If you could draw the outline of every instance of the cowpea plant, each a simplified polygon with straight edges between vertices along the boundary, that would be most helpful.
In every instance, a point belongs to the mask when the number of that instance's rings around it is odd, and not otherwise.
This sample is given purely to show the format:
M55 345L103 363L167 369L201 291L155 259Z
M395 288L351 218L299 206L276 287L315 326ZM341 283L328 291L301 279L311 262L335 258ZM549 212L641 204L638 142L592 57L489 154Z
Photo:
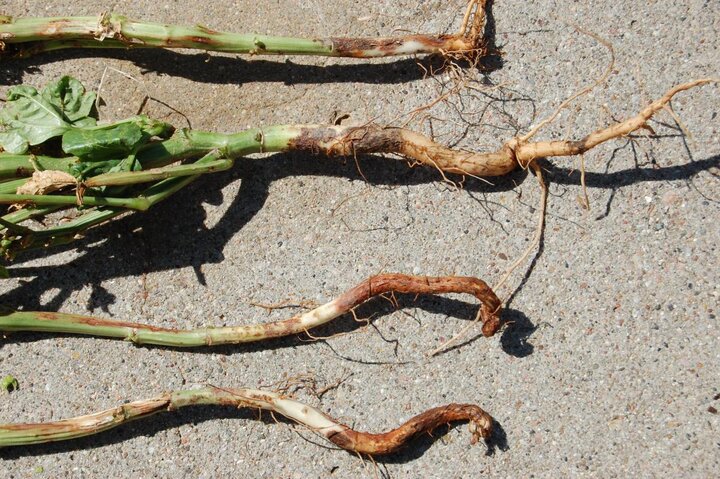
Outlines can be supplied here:
M377 153L394 153L414 164L425 165L445 173L483 177L501 176L520 168L537 168L536 159L549 157L580 155L602 143L640 129L678 93L717 80L705 78L676 86L632 117L593 132L578 140L529 141L546 122L542 122L526 134L509 139L495 152L479 153L447 148L419 133L404 128L380 126L372 123L359 126L327 125L277 125L251 129L231 134L184 129L176 130L172 125L140 115L110 124L98 125L93 106L96 97L77 80L66 76L40 90L26 85L10 87L4 107L0 114L0 181L0 204L9 204L13 210L0 217L0 254L11 260L18 252L72 242L88 229L130 211L142 211L167 198L202 175L231 168L236 158L255 153L299 151L333 157ZM75 218L38 229L29 228L24 222L64 209L80 209Z

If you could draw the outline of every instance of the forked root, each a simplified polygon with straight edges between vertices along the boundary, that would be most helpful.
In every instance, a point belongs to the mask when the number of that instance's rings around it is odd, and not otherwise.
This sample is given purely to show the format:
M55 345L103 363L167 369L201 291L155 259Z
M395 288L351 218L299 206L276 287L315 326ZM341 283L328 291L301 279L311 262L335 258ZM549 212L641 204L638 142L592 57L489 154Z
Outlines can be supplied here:
M642 110L635 116L594 132L579 140L573 141L556 141L529 143L524 141L522 137L517 137L505 144L514 152L515 159L521 166L526 167L529 163L538 158L560 156L573 156L583 154L596 146L609 140L627 135L645 126L647 121L668 104L676 94L690 89L699 86L720 81L716 78L705 78L682 84L675 87L666 92L663 96Z
M233 327L202 328L190 330L181 330L156 327L144 324L112 320L64 313L15 311L0 315L0 331L30 331L79 334L122 339L138 344L150 344L177 347L190 347L245 343L305 333L344 314L373 297L387 293L433 294L456 293L472 294L482 303L479 314L483 323L484 336L492 336L500 327L501 302L486 283L477 278L449 276L443 277L427 277L396 274L381 274L370 278L349 290L336 299L306 313L284 320L261 324Z
M478 406L470 404L451 404L426 411L410 419L399 427L388 432L376 434L356 431L332 418L315 408L278 393L253 389L228 389L211 386L206 388L171 392L150 399L132 402L96 413L53 422L0 425L0 447L28 445L75 439L103 432L129 422L158 413L195 405L216 405L265 410L277 413L310 429L343 449L361 454L378 455L394 453L418 435L431 432L438 427L453 422L467 421L472 435L471 444L490 438L493 425L493 418Z

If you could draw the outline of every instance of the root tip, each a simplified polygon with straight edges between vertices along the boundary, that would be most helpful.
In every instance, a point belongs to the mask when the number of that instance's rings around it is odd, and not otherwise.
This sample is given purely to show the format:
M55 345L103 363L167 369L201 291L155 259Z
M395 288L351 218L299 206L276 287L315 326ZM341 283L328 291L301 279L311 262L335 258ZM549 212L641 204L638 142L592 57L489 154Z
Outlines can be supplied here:
M481 440L486 441L490 438L493 428L493 420L491 416L482 410L478 408L477 414L472 417L469 423L469 429L472 435L471 442L473 445L481 441Z
M501 310L499 307L497 309L491 310L486 305L482 305L481 310L481 319L483 323L482 332L485 337L493 337L500 328L501 324L500 316Z

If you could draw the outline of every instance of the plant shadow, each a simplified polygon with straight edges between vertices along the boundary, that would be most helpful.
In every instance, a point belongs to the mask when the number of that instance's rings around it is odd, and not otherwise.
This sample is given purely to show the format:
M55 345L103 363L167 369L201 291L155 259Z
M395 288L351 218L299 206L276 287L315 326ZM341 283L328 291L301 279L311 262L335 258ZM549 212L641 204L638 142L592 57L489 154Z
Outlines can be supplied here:
M107 311L116 298L101 285L112 278L133 276L191 266L195 270L199 283L205 284L202 267L207 264L217 264L224 260L223 248L262 208L268 197L271 184L282 178L300 176L344 177L352 181L366 181L373 186L390 187L435 183L439 180L437 172L423 168L408 169L405 163L374 156L358 158L362 177L353 160L324 159L307 163L293 154L280 154L264 159L239 159L232 171L205 177L144 213L133 213L89 231L86 237L68 245L54 248L53 252L78 251L78 257L58 266L22 266L27 262L47 256L44 250L32 251L18 257L9 269L11 276L20 279L18 286L2 295L1 303L16 309L35 310L40 309L57 311L73 292L86 286L93 288L87 309ZM219 205L225 201L221 189L240 178L239 192L231 200L221 219L211 228L205 227L206 213L201 203ZM493 186L471 178L463 185L467 193L509 190L524 179L525 172L520 171L500 180ZM53 297L41 305L39 297L48 290L56 291ZM178 222L177 205L182 205L182 220Z

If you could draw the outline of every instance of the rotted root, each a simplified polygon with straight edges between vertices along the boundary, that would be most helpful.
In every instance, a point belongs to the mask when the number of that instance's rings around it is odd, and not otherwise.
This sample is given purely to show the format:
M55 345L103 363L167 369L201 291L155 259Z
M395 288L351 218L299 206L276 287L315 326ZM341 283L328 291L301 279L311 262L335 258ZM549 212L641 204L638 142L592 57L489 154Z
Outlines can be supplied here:
M392 127L384 128L374 124L364 126L356 127L330 126L310 126L302 128L300 134L290 142L288 149L292 151L303 151L330 156L352 156L357 154L392 153L401 155L420 164L434 168L446 173L484 177L502 176L512 171L518 166L508 146L492 153L479 153L450 149L435 142L423 135L407 129Z

